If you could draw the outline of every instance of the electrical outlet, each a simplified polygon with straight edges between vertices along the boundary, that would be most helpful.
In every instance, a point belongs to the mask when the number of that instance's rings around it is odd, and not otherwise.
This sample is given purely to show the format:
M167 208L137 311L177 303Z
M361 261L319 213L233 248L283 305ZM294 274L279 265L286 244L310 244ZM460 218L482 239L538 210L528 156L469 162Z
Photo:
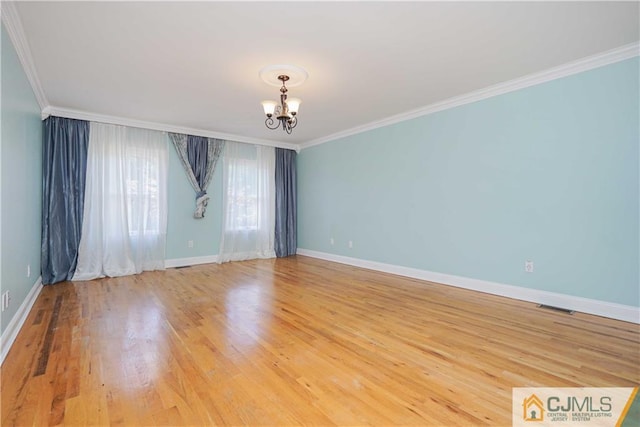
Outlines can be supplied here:
M525 272L530 273L532 273L534 270L534 265L533 261L525 261Z
M349 248L353 248L353 241L349 240L348 245Z
M333 237L331 237L330 240L330 244L333 246L335 242Z
M194 242L193 240L189 240L187 243L188 248L193 248L194 246Z
M30 278L31 276L31 268L29 263L27 266L27 278Z

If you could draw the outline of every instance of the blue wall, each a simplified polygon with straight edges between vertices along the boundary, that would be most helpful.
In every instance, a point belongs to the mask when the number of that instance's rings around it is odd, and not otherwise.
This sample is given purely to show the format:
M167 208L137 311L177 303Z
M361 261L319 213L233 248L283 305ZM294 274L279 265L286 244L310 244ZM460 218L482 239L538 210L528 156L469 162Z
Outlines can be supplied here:
M2 293L9 291L11 296L10 306L1 315L1 329L3 333L8 323L13 317L40 275L41 197L42 128L40 108L4 26L2 26L1 33L1 152L0 180L1 192L1 239L0 280ZM31 266L31 277L27 277L27 265Z
M640 307L639 284L639 58L632 59L492 98L337 140L303 150L298 157L298 235L300 248L472 278ZM524 273L524 260L534 260L535 272Z

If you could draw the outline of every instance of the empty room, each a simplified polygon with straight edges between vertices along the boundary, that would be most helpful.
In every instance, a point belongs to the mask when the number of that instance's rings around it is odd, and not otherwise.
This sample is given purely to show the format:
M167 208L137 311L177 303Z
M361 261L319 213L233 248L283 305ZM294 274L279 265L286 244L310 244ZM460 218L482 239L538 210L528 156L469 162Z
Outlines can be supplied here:
M217 1L1 1L0 299L1 426L584 426L640 426L640 2L557 1L543 2L331 1L325 2Z

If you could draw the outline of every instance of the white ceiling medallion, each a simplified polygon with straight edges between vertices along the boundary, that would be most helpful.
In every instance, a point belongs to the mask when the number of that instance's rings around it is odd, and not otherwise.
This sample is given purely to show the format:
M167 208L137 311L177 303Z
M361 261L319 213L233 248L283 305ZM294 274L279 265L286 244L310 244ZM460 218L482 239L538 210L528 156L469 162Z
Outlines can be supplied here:
M308 77L307 71L300 67L293 65L282 64L278 65L272 65L264 67L259 71L259 75L264 82L275 87L280 87L283 81L279 80L279 76L284 75L288 76L287 86L290 88L298 86L305 82Z

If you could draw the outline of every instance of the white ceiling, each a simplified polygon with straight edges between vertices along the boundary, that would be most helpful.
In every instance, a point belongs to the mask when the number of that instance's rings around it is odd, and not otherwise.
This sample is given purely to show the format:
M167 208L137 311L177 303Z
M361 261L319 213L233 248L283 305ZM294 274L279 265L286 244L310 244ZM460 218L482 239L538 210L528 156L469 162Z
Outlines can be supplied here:
M639 37L639 2L285 2L48 2L17 2L16 7L47 104L54 107L230 134L245 138L280 141L298 144L315 140L434 103L638 41ZM301 86L290 90L290 95L302 98L298 126L291 135L265 129L260 100L277 98L277 89L262 82L257 72L269 64L294 64L307 69L310 78Z

